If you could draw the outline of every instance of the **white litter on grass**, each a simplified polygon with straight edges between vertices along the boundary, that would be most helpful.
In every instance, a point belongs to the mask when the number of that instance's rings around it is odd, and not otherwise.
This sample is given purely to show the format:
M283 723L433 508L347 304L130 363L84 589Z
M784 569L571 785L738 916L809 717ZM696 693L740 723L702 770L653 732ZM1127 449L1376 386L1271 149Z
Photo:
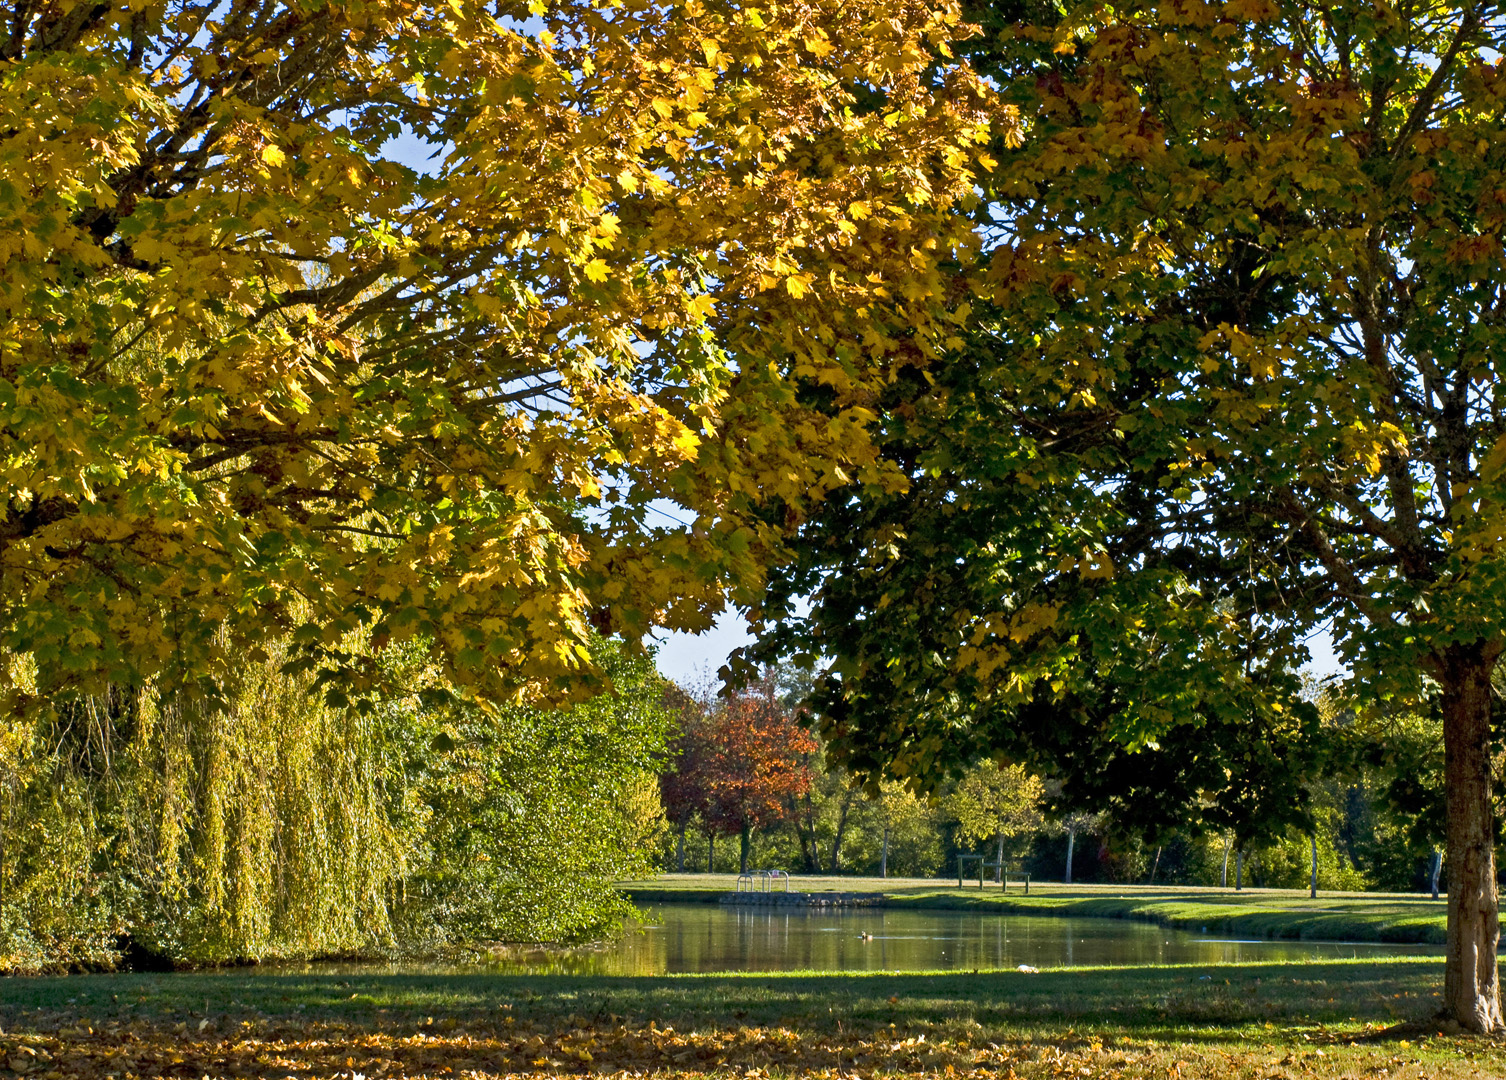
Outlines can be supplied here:
M1017 968L1018 971L1024 973L1038 973L1039 969L1033 966L1026 964L1020 964Z

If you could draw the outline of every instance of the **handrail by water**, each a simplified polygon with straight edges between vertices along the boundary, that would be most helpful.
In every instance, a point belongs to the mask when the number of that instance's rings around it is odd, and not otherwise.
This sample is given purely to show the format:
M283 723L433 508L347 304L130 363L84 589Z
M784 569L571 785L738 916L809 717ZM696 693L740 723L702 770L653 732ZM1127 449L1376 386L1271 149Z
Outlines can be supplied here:
M734 892L757 892L772 893L774 881L783 881L783 892L790 892L790 875L783 869L746 871L739 874L735 886ZM748 883L745 891L744 882Z

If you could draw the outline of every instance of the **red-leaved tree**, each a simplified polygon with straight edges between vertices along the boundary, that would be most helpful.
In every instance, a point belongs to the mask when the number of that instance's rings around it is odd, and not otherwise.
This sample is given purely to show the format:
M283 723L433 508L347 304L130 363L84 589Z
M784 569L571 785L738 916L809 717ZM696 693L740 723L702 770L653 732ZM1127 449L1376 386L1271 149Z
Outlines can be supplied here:
M780 701L772 680L766 680L740 695L699 706L688 698L680 710L683 718L673 769L660 778L666 816L680 831L678 866L684 870L683 837L688 824L698 813L709 836L740 837L740 869L747 872L752 832L782 822L788 805L808 790L812 779L808 762L817 745L812 735L799 725L796 715Z
M714 742L711 765L709 820L724 835L740 837L740 869L747 873L752 831L782 821L788 796L801 796L809 787L812 779L807 760L817 745L812 735L797 723L796 715L778 700L772 680L767 681L723 702L710 719Z

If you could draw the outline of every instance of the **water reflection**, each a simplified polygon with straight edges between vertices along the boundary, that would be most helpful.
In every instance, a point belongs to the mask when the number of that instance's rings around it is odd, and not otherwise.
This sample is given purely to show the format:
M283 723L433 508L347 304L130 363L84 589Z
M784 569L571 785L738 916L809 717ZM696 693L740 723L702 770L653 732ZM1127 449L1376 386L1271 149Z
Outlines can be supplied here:
M880 971L1012 969L1022 964L1040 968L1077 965L1205 964L1326 959L1381 955L1442 954L1440 947L1216 939L1129 921L993 915L962 912L870 909L791 911L711 905L664 905L651 908L646 923L629 926L617 941L578 950L510 949L463 963L405 963L379 966L395 973L430 974L472 972L628 975L739 971ZM333 972L340 969L324 964L289 966L282 970Z

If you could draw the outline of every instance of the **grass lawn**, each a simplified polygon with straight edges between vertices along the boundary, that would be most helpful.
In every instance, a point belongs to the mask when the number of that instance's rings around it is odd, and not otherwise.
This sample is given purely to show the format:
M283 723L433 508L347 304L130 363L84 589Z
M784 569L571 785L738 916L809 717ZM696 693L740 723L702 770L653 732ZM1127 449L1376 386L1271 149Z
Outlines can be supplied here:
M1043 973L825 975L812 973L638 977L343 974L268 973L249 969L213 974L75 976L0 979L0 1066L45 1080L77 1076L105 1078L234 1076L375 1078L564 1075L894 1078L1210 1078L1240 1080L1310 1077L1465 1077L1506 1075L1506 1041L1443 1036L1425 1020L1436 1008L1442 964L1431 959L1205 967L1059 969Z
M1446 936L1446 899L1435 901L1421 894L1321 893L1315 901L1305 891L1262 889L1245 890L1150 886L1071 886L1032 882L1028 896L1019 885L1002 892L997 885L956 887L955 880L831 877L793 877L793 891L881 893L886 907L983 909L1010 913L1139 919L1181 929L1215 931L1246 936L1313 940L1443 944ZM621 887L637 901L715 900L735 887L736 874L668 874L649 881L621 883Z

